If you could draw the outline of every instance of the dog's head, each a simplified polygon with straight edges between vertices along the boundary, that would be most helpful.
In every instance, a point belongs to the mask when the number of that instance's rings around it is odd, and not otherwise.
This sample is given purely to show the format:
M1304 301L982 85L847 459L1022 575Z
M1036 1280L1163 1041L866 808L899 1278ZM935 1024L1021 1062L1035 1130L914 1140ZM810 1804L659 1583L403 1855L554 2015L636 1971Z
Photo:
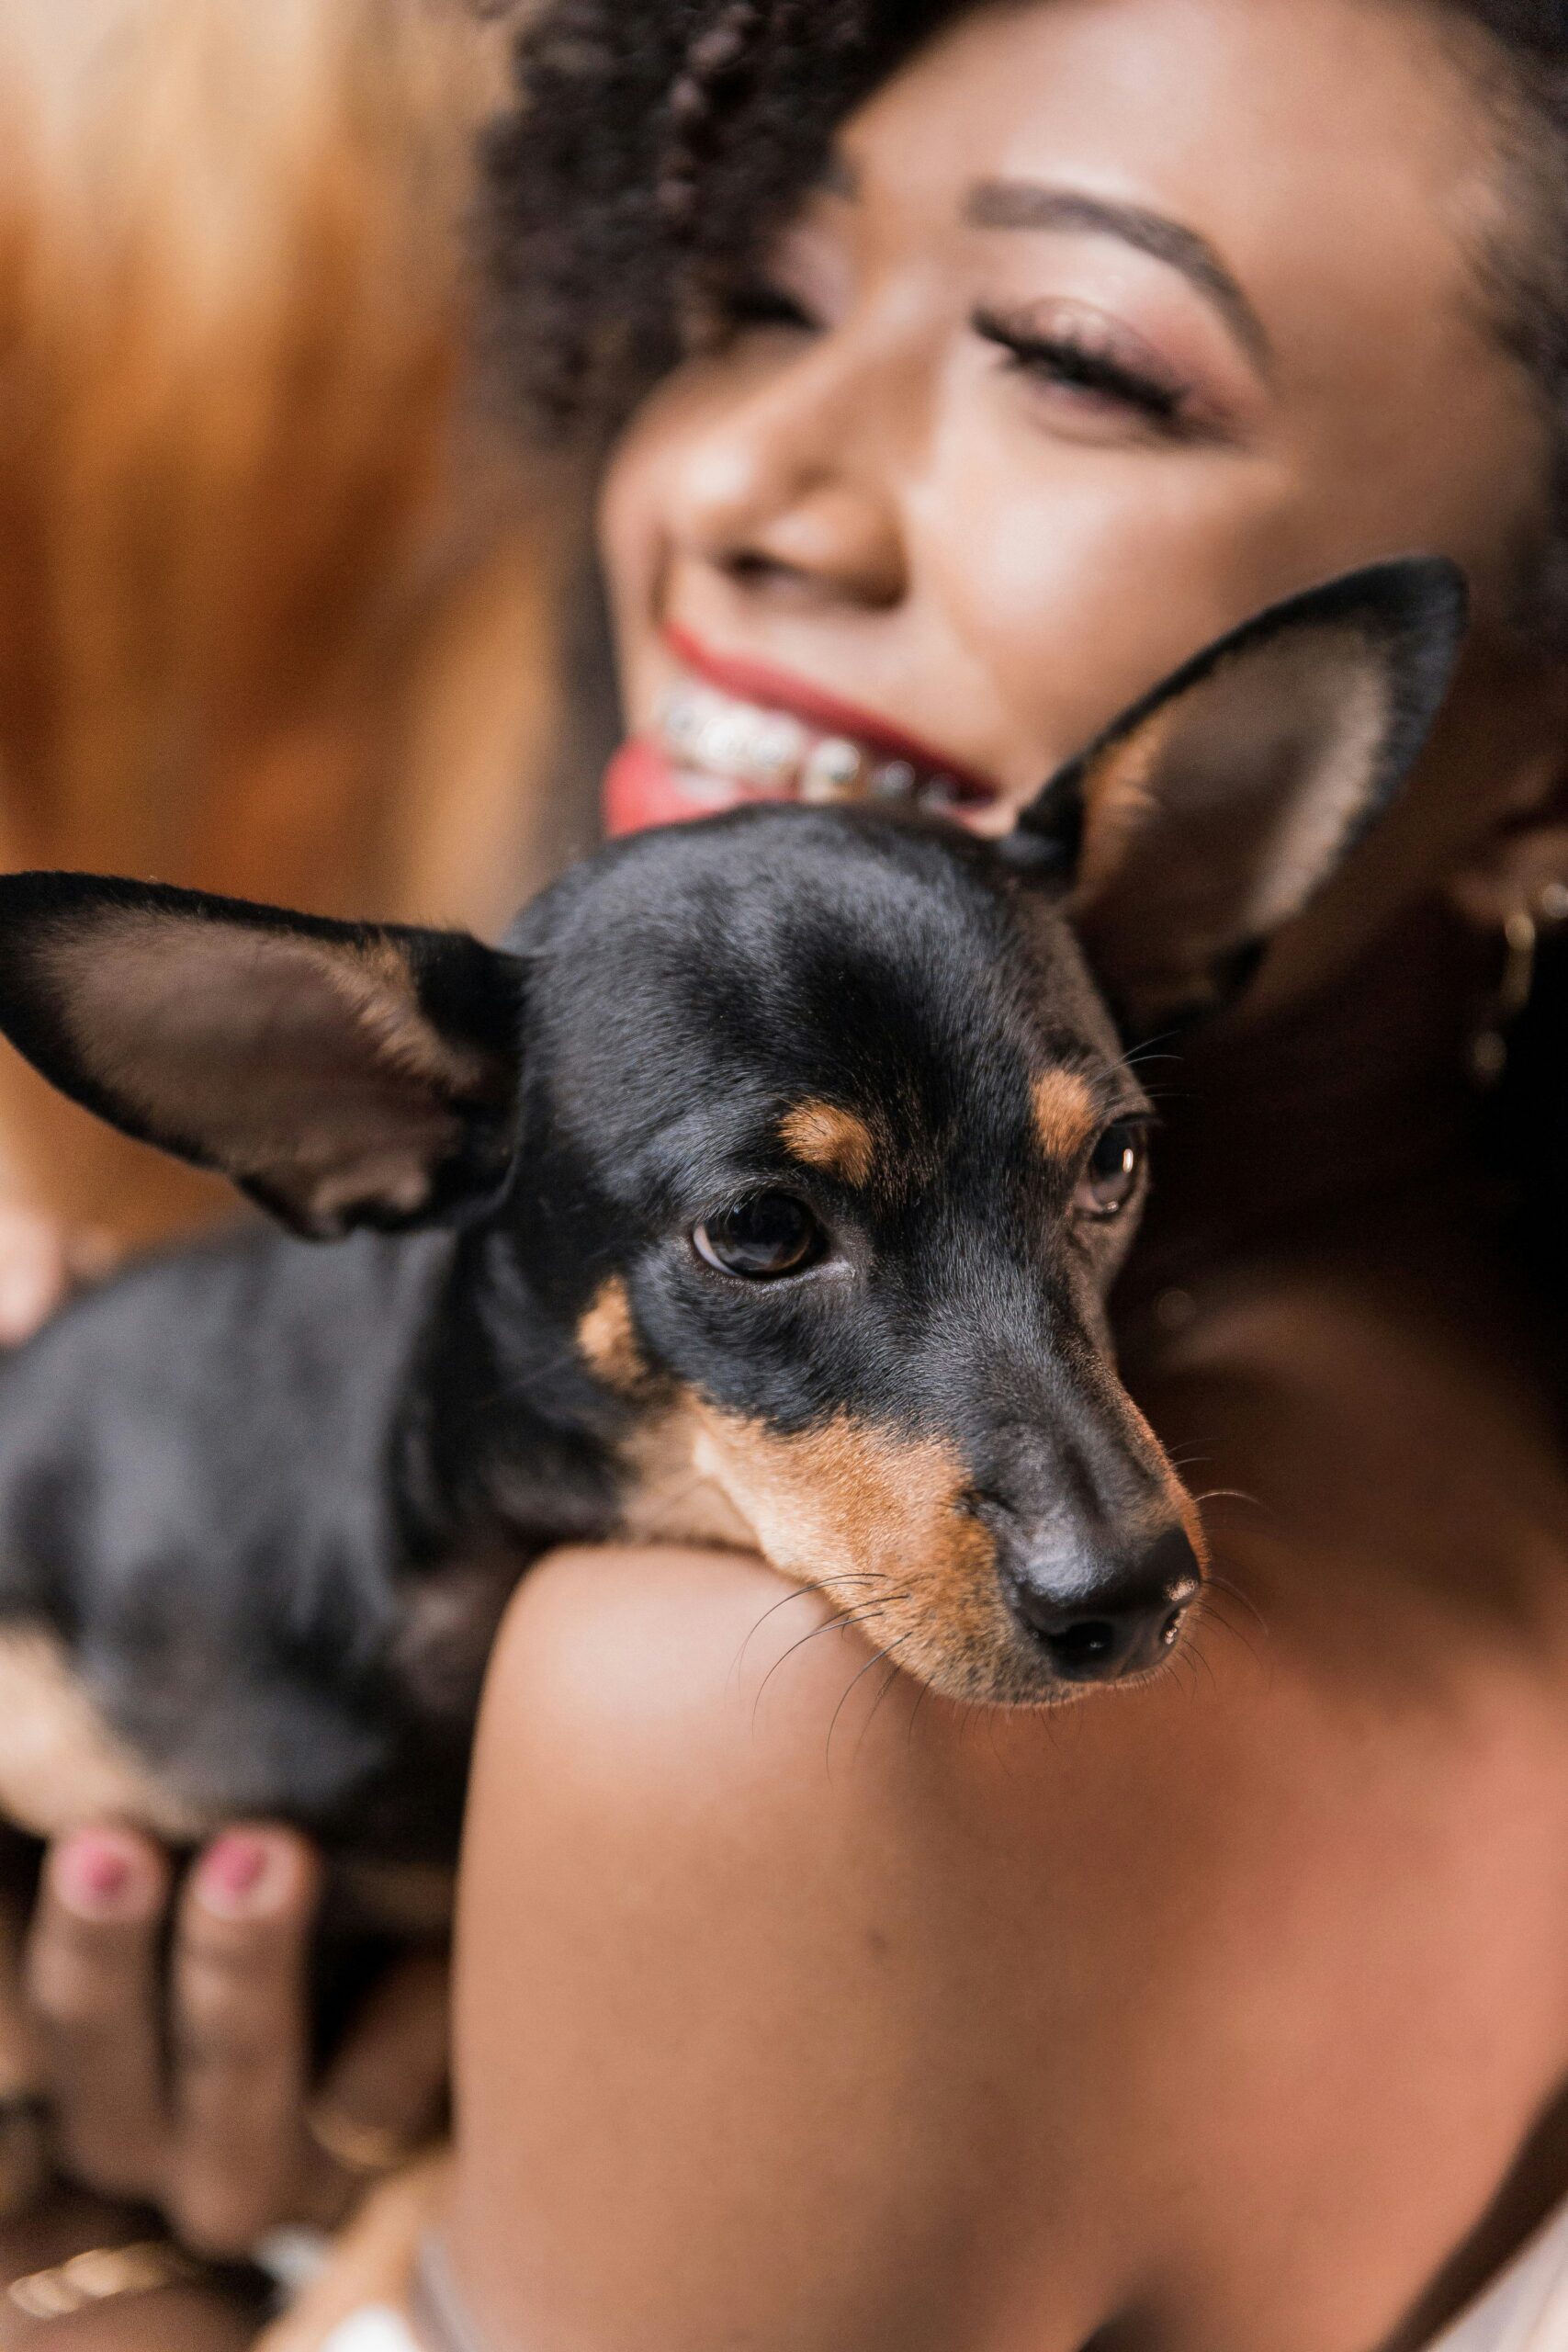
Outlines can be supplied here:
M1140 1212L1149 1103L1070 926L1076 910L1135 889L1108 984L1138 1028L1165 1027L1224 1001L1271 931L1301 908L1398 786L1439 704L1462 627L1462 590L1446 564L1383 565L1277 608L1187 666L1055 778L1006 844L851 810L758 809L624 842L566 877L492 951L458 933L333 923L164 888L62 875L0 881L0 1025L49 1078L119 1125L223 1172L301 1233L478 1220L616 1408L628 1461L716 1492L780 1569L826 1589L896 1663L953 1695L1024 1702L1147 1670L1170 1648L1202 1573L1197 1517L1159 1445L1114 1374L1103 1305Z

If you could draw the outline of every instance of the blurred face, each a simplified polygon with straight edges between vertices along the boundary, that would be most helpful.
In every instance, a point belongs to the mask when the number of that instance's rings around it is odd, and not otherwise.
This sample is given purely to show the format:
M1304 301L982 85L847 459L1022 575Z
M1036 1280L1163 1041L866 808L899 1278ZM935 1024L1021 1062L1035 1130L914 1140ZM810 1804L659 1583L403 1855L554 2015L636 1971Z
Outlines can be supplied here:
M1475 257L1502 205L1483 107L1428 9L1363 0L1038 0L966 13L846 123L829 175L709 343L666 380L624 436L607 481L602 525L631 734L608 779L611 822L625 829L758 797L912 798L1000 831L1056 763L1195 649L1280 595L1382 554L1441 549L1468 567L1483 620L1502 610L1523 528L1540 498L1545 450L1529 389L1483 311ZM1480 821L1474 777L1425 829L1423 855L1450 856Z

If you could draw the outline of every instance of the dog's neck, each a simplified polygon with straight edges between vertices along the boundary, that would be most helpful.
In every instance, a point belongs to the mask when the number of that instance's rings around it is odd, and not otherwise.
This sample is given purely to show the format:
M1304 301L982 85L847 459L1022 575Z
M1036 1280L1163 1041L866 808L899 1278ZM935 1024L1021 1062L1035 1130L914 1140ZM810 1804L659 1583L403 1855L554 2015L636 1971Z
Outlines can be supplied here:
M397 1430L398 1483L409 1547L417 1561L441 1561L461 1547L513 1547L521 1557L552 1541L601 1539L615 1523L616 1502L612 1451L626 1415L581 1358L570 1317L547 1304L501 1218L457 1236L445 1279L436 1293Z

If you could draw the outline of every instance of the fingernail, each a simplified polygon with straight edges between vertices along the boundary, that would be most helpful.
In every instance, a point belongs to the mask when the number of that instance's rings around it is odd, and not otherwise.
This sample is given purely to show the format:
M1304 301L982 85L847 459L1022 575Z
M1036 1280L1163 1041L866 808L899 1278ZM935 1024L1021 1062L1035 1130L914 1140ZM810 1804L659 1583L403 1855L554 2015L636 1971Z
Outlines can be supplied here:
M136 1852L125 1842L106 1832L87 1831L71 1838L57 1852L54 1868L55 1883L61 1896L72 1909L95 1917L132 1916L144 1905L146 1888L141 1884Z
M198 1892L206 1906L225 1916L242 1916L258 1908L258 1898L265 1894L273 1853L265 1839L243 1832L230 1832L220 1838L202 1858L197 1875Z

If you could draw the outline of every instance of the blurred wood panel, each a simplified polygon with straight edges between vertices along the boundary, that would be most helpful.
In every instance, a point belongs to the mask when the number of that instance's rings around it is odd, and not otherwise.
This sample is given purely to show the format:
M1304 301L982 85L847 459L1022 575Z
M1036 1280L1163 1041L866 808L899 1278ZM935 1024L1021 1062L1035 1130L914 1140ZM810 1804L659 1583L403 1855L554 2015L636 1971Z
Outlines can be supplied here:
M334 912L417 914L494 927L534 879L532 778L555 731L556 614L570 497L542 460L524 463L473 396L460 234L472 130L498 85L501 30L434 0L0 0L0 865L68 865L144 875ZM70 1111L6 1053L0 1064L0 1193L142 1238L212 1205L203 1184Z

